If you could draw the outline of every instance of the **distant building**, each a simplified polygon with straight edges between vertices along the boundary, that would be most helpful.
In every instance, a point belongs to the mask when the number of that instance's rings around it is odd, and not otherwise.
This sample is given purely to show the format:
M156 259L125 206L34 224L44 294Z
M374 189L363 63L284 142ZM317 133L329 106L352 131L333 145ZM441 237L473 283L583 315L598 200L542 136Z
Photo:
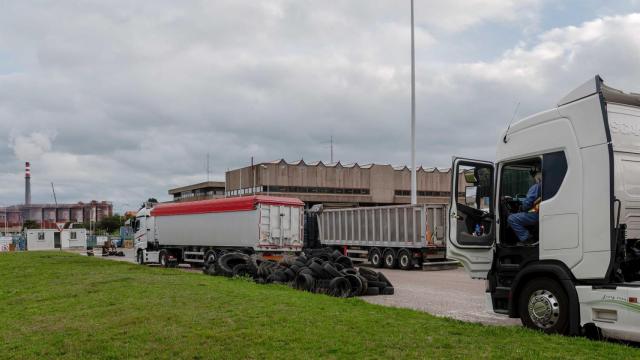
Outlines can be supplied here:
M306 163L302 160L293 162L279 160L231 170L226 173L226 196L239 196L256 193L299 198L309 205L321 203L330 206L387 205L410 203L410 187L411 171L407 166L396 167L384 164L369 164L365 165L315 162ZM427 168L419 167L417 171L417 179L418 203L435 204L449 204L451 179L451 170L447 168ZM458 188L459 196L464 196L464 187Z
M100 221L105 217L113 215L113 206L111 202L93 200L87 203L79 202L75 204L31 204L31 167L29 162L25 162L25 200L24 204L0 207L0 231L7 233L13 233L21 231L25 221L33 221L40 227L44 229L55 229L57 223L68 223L66 222L78 223L94 221L95 222Z
M191 201L209 199L223 198L225 193L225 182L219 181L208 181L206 182L198 183L168 190L169 195L173 195L173 201L176 202Z
M8 232L20 230L25 221L35 221L41 228L55 228L57 223L75 222L78 223L94 221L100 221L105 217L113 215L113 206L111 202L94 200L86 203L80 202L73 204L44 204L16 205L0 208L0 227L7 226Z

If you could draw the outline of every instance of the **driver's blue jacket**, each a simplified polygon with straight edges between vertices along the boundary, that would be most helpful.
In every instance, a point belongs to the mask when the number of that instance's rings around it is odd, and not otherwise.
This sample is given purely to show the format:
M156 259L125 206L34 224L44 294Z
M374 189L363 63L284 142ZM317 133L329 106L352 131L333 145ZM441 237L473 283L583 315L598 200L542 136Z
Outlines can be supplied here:
M526 197L522 202L522 209L523 211L527 211L531 209L532 208L534 204L536 199L540 197L540 195L541 187L539 183L535 183L535 184L531 186L527 193Z

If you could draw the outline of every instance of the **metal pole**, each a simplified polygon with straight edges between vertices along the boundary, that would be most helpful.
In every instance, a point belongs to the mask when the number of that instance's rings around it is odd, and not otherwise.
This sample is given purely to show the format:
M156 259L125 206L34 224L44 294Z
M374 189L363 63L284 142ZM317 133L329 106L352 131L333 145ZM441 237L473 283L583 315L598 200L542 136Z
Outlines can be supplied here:
M415 61L414 38L414 1L411 0L411 204L413 205L417 204L417 185L416 172L415 149Z

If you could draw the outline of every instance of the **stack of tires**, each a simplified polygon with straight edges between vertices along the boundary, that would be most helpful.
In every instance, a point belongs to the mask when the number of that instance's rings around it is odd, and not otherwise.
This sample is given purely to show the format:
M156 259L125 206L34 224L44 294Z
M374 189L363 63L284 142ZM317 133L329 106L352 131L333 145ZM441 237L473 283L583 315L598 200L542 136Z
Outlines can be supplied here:
M258 283L268 283L285 284L300 290L340 297L347 297L373 295L391 295L395 292L392 283L381 273L365 268L356 269L349 257L344 256L338 251L331 252L324 249L320 250L311 250L297 257L284 257L281 261L263 260L257 257L235 252L226 253L218 257L216 261L209 262L203 269L206 274L232 277L236 276L249 277Z

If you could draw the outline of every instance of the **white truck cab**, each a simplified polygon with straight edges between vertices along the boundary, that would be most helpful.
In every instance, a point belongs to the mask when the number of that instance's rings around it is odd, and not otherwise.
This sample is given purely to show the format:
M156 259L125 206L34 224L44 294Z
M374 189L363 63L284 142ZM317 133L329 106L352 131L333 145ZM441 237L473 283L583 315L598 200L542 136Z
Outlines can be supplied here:
M134 246L136 257L136 261L141 264L152 262L158 262L157 255L153 252L147 252L146 250L150 247L149 243L154 241L155 235L154 217L151 216L151 212L153 205L152 203L145 203L143 207L136 213L136 217L132 221L131 227L132 226L134 234Z
M511 125L499 138L495 162L458 158L453 159L452 189L458 189L458 182L466 181L465 197L452 190L447 256L460 261L473 278L487 279L487 294L493 311L520 318L525 326L549 332L576 335L586 333L640 342L640 175L640 95L624 93L606 86L597 75L562 98L555 108L527 117ZM529 238L525 241L519 240L509 221L511 215L526 212L538 220L525 226ZM522 199L534 183L532 172L535 168L542 171L541 190L535 208L523 208Z

